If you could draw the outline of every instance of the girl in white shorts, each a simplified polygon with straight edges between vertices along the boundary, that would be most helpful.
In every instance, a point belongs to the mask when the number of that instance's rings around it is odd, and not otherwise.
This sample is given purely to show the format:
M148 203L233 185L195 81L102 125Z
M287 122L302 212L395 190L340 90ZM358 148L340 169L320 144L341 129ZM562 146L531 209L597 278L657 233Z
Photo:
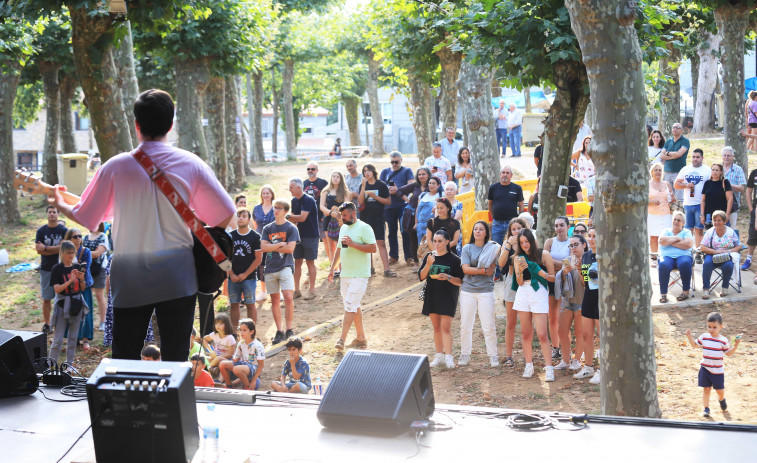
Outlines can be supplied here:
M503 298L506 311L505 356L504 367L514 367L513 354L513 350L515 334L515 330L517 322L517 313L513 308L516 292L512 287L513 273L509 264L511 259L517 250L517 236L519 231L525 228L529 228L525 221L520 218L515 218L510 221L498 262L499 266L502 270L502 275L504 282L504 293Z
M517 290L513 307L518 313L521 329L523 350L526 363L523 377L528 378L533 377L534 371L532 354L533 326L535 324L545 362L546 381L554 381L554 370L551 359L551 345L548 334L548 315L549 309L547 281L554 282L554 274L550 274L547 270L553 268L549 252L541 250L537 247L533 233L528 229L522 229L518 234L518 253L511 261L511 267L510 272L515 276L511 287Z

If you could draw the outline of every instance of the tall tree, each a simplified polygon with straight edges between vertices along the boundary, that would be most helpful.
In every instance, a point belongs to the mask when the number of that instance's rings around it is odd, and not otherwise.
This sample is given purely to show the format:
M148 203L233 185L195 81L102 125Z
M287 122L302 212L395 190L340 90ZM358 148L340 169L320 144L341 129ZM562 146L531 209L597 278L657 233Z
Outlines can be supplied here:
M373 137L371 147L371 151L374 156L380 156L385 153L384 144L384 127L382 110L378 95L379 81L379 76L381 72L380 64L375 57L375 53L368 51L367 61L368 67L368 73L366 81L366 93L368 97L373 127Z
M718 77L718 55L720 44L720 36L707 31L704 31L701 35L701 41L697 52L699 67L698 66L697 91L698 96L695 105L693 132L706 132L714 129L714 97L715 89Z
M78 87L78 80L75 74L68 72L65 68L61 70L59 83L60 95L60 126L59 135L61 148L64 153L74 153L78 151L75 138L72 102L76 95L76 91Z
M724 128L725 138L725 144L734 147L736 163L742 166L748 166L748 159L744 137L740 137L739 132L745 125L744 100L745 87L744 78L744 40L749 20L749 13L754 10L757 5L753 0L713 0L715 8L714 12L718 30L721 37L721 53L720 60L723 70L722 79L725 117L721 124Z
M133 105L139 94L139 86L135 69L134 50L131 26L130 21L125 21L123 25L123 31L121 39L115 46L113 50L114 58L119 74L119 85L122 95L122 100L130 131L132 142L136 144L137 138L134 120Z
M656 367L651 306L651 284L649 271L639 271L639 264L648 260L646 216L648 200L648 174L646 170L646 151L643 141L646 114L641 50L634 26L636 4L627 0L566 0L572 26L578 40L586 67L595 111L594 136L592 151L597 169L597 198L595 202L599 267L600 327L602 370L601 395L602 414L659 417L660 410L657 398Z
M488 189L490 185L499 181L500 164L497 150L495 124L492 116L491 97L491 83L492 73L489 67L485 65L476 65L463 60L458 83L462 100L465 125L468 129L468 143L471 153L476 153L472 160L472 164L475 171L474 180L474 185L476 209L485 210L487 206Z
M18 205L17 193L13 188L13 175L15 164L15 153L13 147L13 105L22 67L33 52L31 26L27 21L20 17L13 17L4 10L6 6L0 6L0 12L5 13L0 16L0 41L3 45L0 49L0 223L14 223L20 220Z

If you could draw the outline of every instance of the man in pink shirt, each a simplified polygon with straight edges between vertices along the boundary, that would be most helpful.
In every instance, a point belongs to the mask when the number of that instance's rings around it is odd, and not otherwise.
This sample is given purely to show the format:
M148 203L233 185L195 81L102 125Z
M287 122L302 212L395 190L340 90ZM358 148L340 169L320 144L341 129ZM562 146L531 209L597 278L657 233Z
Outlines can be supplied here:
M72 207L64 202L57 185L53 202L63 214L90 229L95 229L100 222L113 220L114 253L111 268L111 289L113 300L113 358L139 359L149 320L154 309L160 330L162 358L168 361L187 361L197 287L192 249L193 240L190 230L165 196L129 152L114 156L100 168L85 190L78 204ZM169 94L160 90L149 90L141 93L134 105L135 124L139 146L165 174L173 186L194 211L198 218L210 226L226 227L235 211L234 204L207 164L195 155L167 144L167 133L171 130L174 116L174 104Z

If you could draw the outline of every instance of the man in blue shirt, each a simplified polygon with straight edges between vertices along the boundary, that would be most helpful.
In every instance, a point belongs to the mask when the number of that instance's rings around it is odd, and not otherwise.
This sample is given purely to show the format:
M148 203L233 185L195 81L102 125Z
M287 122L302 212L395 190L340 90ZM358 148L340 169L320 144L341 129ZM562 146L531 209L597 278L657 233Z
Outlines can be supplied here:
M661 158L664 162L664 175L663 179L669 183L672 188L681 169L687 165L687 155L690 147L690 143L688 139L682 136L683 131L681 123L675 123L672 127L673 136L667 140L661 153ZM674 191L675 196L679 202L683 201L683 190L679 189Z
M402 193L398 190L414 180L413 171L409 168L402 166L402 156L400 152L395 150L390 153L390 158L391 166L382 170L379 179L388 185L389 192L391 196L391 203L384 208L384 217L388 227L389 255L389 264L397 263L399 255L397 233L406 204L402 199ZM410 265L410 261L414 261L413 257L410 250L410 244L408 235L405 231L401 231L403 246L403 254L406 262Z
M315 200L304 192L302 179L296 178L290 179L289 190L292 195L291 206L291 214L286 218L291 222L296 224L299 232L300 239L295 248L293 254L295 261L294 281L295 287L293 296L296 299L302 296L300 289L300 281L303 259L307 263L309 282L309 294L303 299L308 300L315 298L316 267L315 262L318 255L318 251L320 238L319 233L318 208Z

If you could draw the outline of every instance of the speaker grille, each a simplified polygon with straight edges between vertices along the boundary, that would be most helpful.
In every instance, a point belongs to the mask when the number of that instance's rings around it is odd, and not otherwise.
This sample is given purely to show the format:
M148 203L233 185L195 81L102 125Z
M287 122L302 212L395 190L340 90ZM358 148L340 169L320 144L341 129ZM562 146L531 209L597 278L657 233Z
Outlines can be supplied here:
M334 375L334 380L330 383L322 400L321 409L328 409L330 414L348 415L358 417L364 417L392 419L396 416L397 410L389 408L386 404L394 404L398 409L405 392L412 386L413 374L423 360L423 356L379 352L357 351L349 351L338 367ZM348 356L365 357L359 361L348 361Z

